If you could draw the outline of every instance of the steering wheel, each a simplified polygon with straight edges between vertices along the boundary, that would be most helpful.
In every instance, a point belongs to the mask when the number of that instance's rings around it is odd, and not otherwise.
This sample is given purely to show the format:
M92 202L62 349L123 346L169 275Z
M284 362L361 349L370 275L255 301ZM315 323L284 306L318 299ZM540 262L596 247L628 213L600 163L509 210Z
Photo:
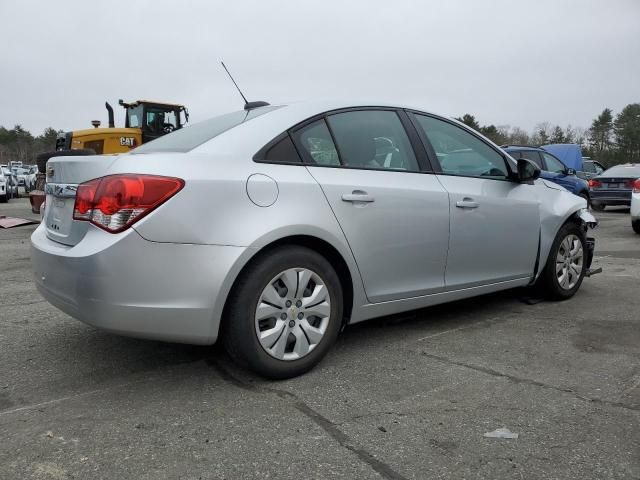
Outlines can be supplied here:
M163 123L163 132L164 134L168 134L174 131L175 130L175 126L169 123L165 123L164 125Z

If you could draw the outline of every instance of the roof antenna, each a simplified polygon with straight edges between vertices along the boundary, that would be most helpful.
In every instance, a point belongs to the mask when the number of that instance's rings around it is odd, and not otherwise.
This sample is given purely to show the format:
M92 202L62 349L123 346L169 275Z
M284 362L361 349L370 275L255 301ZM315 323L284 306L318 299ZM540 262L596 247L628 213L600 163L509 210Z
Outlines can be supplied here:
M230 78L234 85L245 102L244 109L248 111L249 110L260 107L270 105L269 103L262 101L257 101L249 102L244 95L240 89L236 82L223 62L221 60L221 64Z

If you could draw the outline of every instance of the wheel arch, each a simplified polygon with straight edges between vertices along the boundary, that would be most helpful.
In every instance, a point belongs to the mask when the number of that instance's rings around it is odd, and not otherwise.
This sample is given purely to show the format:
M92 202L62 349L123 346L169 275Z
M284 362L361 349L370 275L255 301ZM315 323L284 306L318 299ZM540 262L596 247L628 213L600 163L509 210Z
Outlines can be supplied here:
M213 336L218 338L222 330L227 313L230 297L243 273L253 264L261 258L277 248L289 245L306 247L318 253L328 260L336 271L343 291L343 327L351 317L356 304L363 291L359 289L360 275L353 259L347 256L332 242L317 235L307 233L303 234L296 234L290 233L275 238L271 238L260 246L247 249L248 254L237 260L241 264L232 269L235 273L228 283L228 287L222 293L223 304L216 309L215 321Z

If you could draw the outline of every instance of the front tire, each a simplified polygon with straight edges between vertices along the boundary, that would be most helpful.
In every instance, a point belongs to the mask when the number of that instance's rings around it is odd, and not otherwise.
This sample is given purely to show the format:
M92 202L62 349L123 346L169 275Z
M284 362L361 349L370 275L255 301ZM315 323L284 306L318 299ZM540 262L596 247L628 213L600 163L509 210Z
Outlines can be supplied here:
M632 228L636 234L640 234L640 220L633 220L632 223Z
M541 286L549 299L556 300L564 300L572 297L580 287L587 269L586 260L587 254L585 233L579 224L570 222L563 225L558 232L550 250L545 267L539 281Z
M339 278L330 263L315 251L302 246L284 246L269 251L256 259L241 273L231 294L225 313L222 338L226 350L236 362L267 378L282 379L297 376L313 368L325 355L334 343L342 325L343 295Z

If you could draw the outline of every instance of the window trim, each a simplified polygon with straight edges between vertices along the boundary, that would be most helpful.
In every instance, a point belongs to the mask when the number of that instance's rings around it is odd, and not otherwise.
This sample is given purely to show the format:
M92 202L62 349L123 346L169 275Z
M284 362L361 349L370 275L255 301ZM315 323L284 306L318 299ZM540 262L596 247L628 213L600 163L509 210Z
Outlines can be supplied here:
M404 109L396 107L374 106L359 106L355 107L347 107L330 110L314 115L296 124L280 134L266 144L253 156L252 160L257 163L292 165L300 165L324 168L339 168L363 171L381 171L385 172L431 174L437 173L419 137L419 133ZM384 168L367 168L345 165L334 135L327 118L328 116L355 111L390 111L395 112L407 136L418 165L418 170L400 170ZM298 143L294 134L301 129L320 120L323 120L330 134L339 159L340 165L321 165L309 161L301 151L302 147ZM265 160L264 157L268 149L284 138L285 135L289 135L300 158L302 163L281 162Z
M472 129L464 125L444 117L412 109L405 109L414 126L417 131L425 149L429 155L431 163L434 167L434 173L441 175L499 181L518 182L517 175L509 161L505 156L505 152L487 142L485 139ZM464 175L452 173L443 172L435 151L430 141L419 124L416 115L420 115L432 118L447 123L468 133L483 143L499 155L503 160L508 171L507 177L503 178Z

